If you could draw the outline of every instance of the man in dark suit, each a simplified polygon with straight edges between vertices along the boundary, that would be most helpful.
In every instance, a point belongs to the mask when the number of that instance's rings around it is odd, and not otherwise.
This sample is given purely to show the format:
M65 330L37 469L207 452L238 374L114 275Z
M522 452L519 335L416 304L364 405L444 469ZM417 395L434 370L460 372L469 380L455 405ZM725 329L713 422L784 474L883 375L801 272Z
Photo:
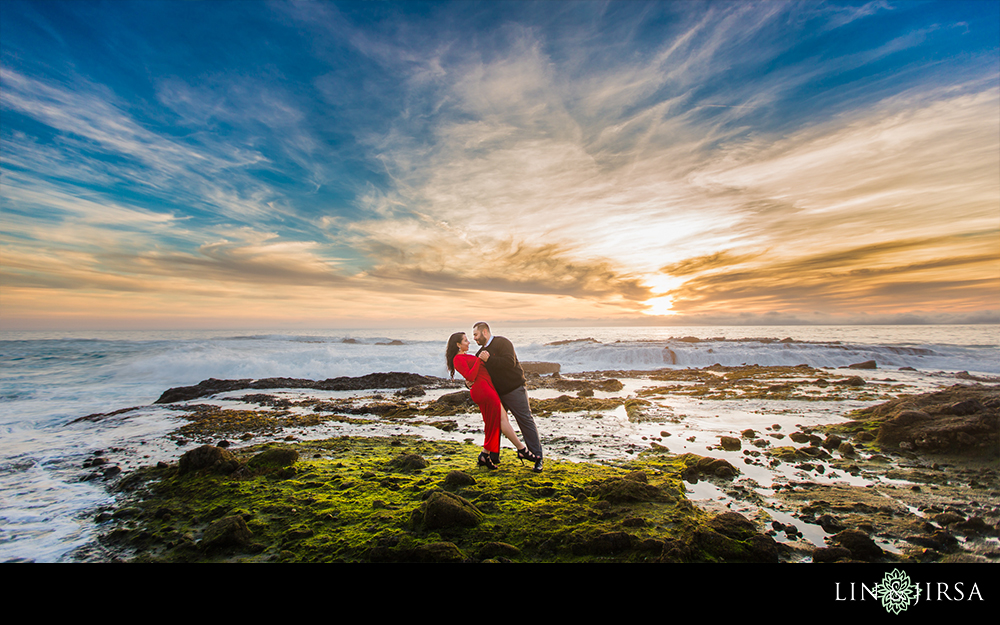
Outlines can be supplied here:
M504 337L492 335L486 322L479 322L474 325L474 339L481 347L476 355L482 360L491 378L503 405L515 418L527 449L518 452L518 457L532 461L534 472L541 472L543 467L542 450L537 430L531 413L525 386L525 378L511 342Z

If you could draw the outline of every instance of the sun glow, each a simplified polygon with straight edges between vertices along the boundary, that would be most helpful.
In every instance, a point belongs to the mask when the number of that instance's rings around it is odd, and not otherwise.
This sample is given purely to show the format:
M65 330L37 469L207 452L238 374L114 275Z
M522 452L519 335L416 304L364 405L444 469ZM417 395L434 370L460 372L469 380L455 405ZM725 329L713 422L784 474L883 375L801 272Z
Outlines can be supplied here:
M644 282L656 296L642 303L650 307L643 313L649 315L654 315L661 316L678 314L673 309L674 297L666 294L678 288L684 283L683 279L664 274L655 274L645 278Z
M662 296L647 300L643 303L649 307L649 309L643 312L648 315L663 316L678 314L672 310L673 304L673 296Z

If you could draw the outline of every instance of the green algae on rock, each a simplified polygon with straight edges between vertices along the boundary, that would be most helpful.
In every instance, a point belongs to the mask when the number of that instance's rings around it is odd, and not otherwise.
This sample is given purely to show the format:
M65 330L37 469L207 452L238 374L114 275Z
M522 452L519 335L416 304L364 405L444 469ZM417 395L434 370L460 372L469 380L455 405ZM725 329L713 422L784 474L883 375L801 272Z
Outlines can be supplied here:
M686 500L681 477L686 461L655 454L620 467L549 460L543 475L504 461L499 470L487 472L473 467L477 446L407 437L383 438L341 437L321 441L233 451L241 468L225 475L205 470L180 473L176 465L147 468L121 482L123 504L134 513L115 518L102 540L128 560L152 562L406 562L537 561L594 562L776 561L778 549L769 537L751 531L734 533ZM282 449L284 462L297 452L297 459L280 471L253 469L250 459ZM427 464L414 469L415 457Z
M934 392L915 395L903 395L878 405L856 411L850 415L855 419L826 429L856 435L867 433L873 435L877 444L887 449L900 449L942 454L957 454L995 457L1000 456L1000 387L980 385L955 385L949 388Z

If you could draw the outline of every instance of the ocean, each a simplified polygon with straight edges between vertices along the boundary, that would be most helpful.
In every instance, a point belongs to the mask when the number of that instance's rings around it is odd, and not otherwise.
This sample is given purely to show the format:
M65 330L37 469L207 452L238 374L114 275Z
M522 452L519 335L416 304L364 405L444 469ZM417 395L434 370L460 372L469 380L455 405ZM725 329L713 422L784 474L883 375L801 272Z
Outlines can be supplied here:
M402 330L230 331L150 331L0 332L0 562L55 562L73 559L72 552L96 538L94 511L113 502L102 482L81 480L81 466L99 450L145 444L144 462L171 461L187 449L150 444L179 425L168 409L150 406L167 388L190 385L209 378L225 379L279 377L321 379L395 371L445 377L444 342L455 328L419 328ZM559 362L564 374L588 371L699 368L717 364L799 365L836 368L874 359L881 370L908 367L927 372L964 372L988 377L1000 374L1000 325L688 327L496 327L494 333L511 338L522 361ZM73 422L80 417L138 406L148 407L127 419Z

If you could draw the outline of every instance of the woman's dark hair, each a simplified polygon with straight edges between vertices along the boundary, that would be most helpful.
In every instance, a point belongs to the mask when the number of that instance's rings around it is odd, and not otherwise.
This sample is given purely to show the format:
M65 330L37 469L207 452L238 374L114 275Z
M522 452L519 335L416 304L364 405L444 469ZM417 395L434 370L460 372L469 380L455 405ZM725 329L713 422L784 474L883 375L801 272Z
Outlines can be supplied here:
M454 358L459 352L458 344L465 335L465 332L456 332L449 337L446 353L447 366L452 378L454 378L455 371L453 362Z

